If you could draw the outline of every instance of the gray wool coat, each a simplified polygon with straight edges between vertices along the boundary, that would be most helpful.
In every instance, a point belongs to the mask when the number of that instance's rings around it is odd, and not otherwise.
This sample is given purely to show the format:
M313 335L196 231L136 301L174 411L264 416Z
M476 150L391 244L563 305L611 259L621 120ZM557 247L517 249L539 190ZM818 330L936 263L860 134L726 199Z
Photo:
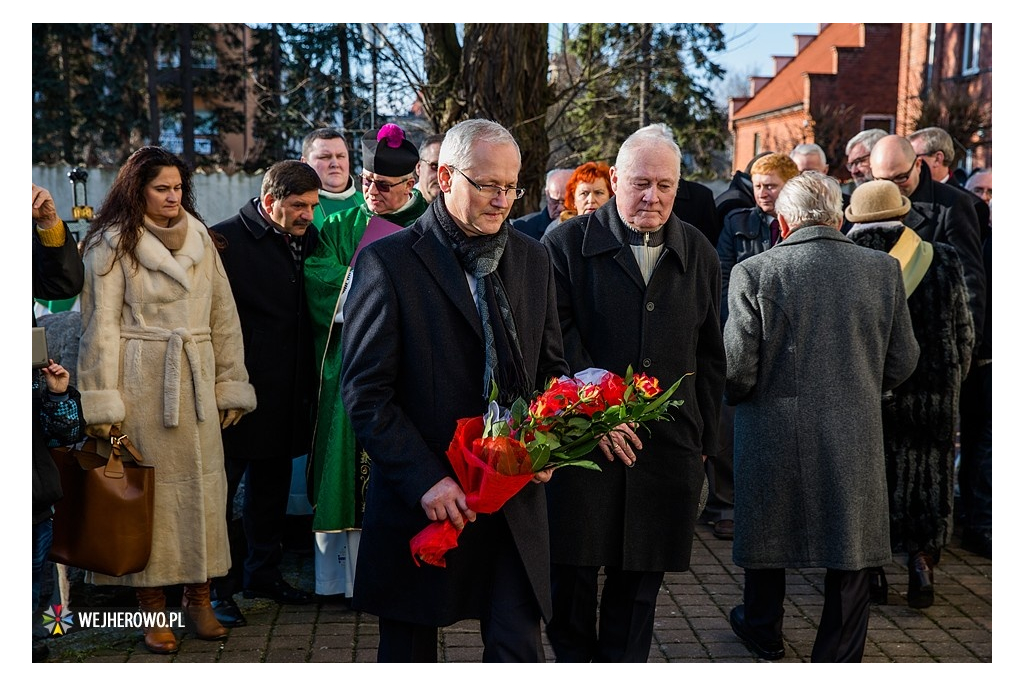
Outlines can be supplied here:
M916 368L919 350L914 336L898 261L887 254L860 248L834 228L816 225L797 230L771 250L738 263L732 270L729 297L730 315L723 332L727 359L726 401L737 406L734 444L736 524L733 561L742 568L783 568L822 567L849 571L884 564L891 560L881 404L883 392L901 384Z

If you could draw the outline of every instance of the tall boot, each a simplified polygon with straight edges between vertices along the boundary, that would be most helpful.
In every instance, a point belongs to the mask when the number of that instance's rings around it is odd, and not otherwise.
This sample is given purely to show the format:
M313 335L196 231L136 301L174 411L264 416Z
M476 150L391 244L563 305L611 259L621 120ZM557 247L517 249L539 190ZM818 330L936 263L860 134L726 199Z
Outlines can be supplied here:
M176 637L169 627L165 626L144 627L144 645L151 652L159 654L166 654L178 652L178 645ZM166 609L166 601L163 587L154 588L135 588L140 608L145 611L162 612Z
M196 636L205 640L216 640L227 636L229 631L217 619L211 606L210 593L210 582L208 579L205 583L193 584L186 584L183 591L182 604L195 627Z

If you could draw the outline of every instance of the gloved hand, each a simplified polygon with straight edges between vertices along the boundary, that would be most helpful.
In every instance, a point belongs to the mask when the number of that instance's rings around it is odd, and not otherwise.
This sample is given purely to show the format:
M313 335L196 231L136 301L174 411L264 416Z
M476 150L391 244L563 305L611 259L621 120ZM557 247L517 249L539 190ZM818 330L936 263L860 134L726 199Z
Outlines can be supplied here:
M245 413L242 409L225 409L220 411L220 422L222 429L223 429L236 424Z
M113 424L95 424L86 426L86 435L104 441L109 440Z

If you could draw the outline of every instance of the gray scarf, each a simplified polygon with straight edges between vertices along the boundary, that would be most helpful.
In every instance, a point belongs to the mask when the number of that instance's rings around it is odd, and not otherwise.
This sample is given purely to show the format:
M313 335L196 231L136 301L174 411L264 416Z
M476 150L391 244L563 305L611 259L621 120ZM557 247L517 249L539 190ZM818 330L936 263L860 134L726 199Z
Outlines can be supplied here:
M492 379L499 388L498 403L508 407L518 397L528 398L533 389L525 370L514 317L504 286L497 272L497 268L509 236L508 224L504 223L496 234L468 237L457 225L448 212L444 202L444 195L439 195L440 200L431 203L431 209L462 268L476 279L476 297L481 317L485 347L485 366L483 376L483 398L490 397Z

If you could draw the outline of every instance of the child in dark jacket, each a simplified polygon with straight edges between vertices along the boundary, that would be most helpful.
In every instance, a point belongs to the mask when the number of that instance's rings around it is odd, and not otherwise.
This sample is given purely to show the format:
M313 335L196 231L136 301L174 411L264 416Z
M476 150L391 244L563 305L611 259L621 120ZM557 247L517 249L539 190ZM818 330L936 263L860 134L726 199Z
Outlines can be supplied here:
M33 466L32 489L33 559L32 592L33 626L35 634L36 617L42 585L44 564L52 542L52 524L53 504L62 496L59 473L47 448L76 443L84 437L84 424L79 392L71 385L69 372L51 359L49 365L33 373ZM37 648L41 654L45 654L45 644L33 640L33 660L37 659Z

